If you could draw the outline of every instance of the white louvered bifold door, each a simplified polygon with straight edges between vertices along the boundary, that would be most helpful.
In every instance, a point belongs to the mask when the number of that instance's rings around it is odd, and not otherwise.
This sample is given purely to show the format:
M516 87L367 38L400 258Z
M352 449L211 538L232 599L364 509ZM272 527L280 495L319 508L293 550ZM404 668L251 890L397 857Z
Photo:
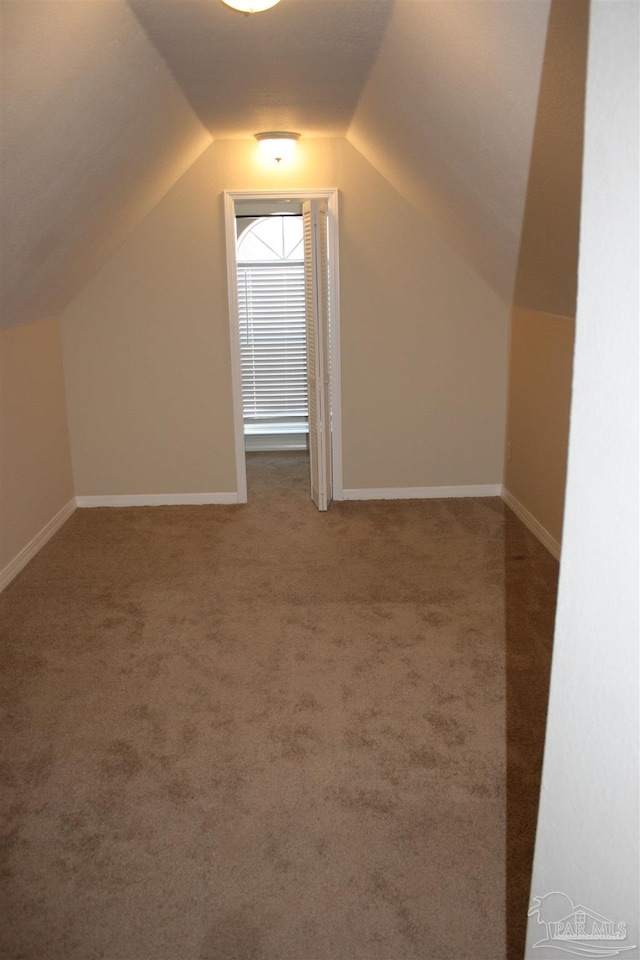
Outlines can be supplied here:
M327 205L325 200L310 200L303 203L306 315L309 418L309 440L311 487L311 498L320 511L326 511L332 498L328 350L328 317Z

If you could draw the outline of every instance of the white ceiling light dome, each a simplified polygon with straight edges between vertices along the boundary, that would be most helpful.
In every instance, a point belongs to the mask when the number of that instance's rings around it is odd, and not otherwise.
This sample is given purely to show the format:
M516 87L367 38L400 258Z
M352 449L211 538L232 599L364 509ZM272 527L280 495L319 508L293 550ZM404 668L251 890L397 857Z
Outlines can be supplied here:
M222 0L226 5L236 10L246 14L250 14L266 10L276 5L280 0Z
M258 142L260 153L265 159L279 163L284 159L289 159L294 154L297 141L300 135L298 133L278 131L272 131L255 134L255 137Z

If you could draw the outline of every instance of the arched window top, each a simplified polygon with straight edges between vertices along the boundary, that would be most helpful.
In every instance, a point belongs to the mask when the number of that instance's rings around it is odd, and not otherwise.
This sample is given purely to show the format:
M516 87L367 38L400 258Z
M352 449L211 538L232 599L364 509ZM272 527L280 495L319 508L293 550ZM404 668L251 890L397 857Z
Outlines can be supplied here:
M245 228L238 240L237 257L239 263L284 261L293 262L302 262L304 258L303 245L303 226L301 216L269 216L258 219Z

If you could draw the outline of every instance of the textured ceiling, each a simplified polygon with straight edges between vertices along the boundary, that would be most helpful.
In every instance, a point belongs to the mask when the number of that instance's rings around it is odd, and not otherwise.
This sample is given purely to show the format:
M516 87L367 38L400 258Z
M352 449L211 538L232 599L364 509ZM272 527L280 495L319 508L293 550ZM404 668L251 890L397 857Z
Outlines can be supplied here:
M366 85L347 137L394 185L430 218L507 303L513 290L549 10L549 0L497 2L460 2L397 3L376 63Z
M216 139L239 139L266 130L292 130L313 137L344 136L385 30L394 0L286 0L262 15L245 17L215 0L127 0L151 40L164 59L200 119Z
M0 7L2 22L2 236L0 265L2 284L2 325L11 325L35 321L59 314L86 281L212 140L126 5L118 0L29 0L2 0Z
M545 243L564 213L564 193L557 186L575 179L577 145L561 137L568 113L581 126L580 84L561 84L547 101L545 123L536 114L547 40L550 0L287 0L263 14L247 18L212 0L2 0L2 142L3 150L2 323L17 324L59 314L82 286L213 139L247 138L264 129L292 129L308 137L344 136L423 213L506 302L512 302L525 213L535 131L573 155L569 167L557 149L537 150L535 203L538 228L530 232L527 304L533 307L546 271L536 267L536 247ZM553 45L555 61L567 61L556 76L584 74L583 29L578 42ZM566 37L572 35L571 10L587 8L587 0L551 0L563 6ZM555 264L569 262L566 247L574 242L571 228L554 254ZM576 216L573 190L570 215ZM554 312L554 297L544 307Z

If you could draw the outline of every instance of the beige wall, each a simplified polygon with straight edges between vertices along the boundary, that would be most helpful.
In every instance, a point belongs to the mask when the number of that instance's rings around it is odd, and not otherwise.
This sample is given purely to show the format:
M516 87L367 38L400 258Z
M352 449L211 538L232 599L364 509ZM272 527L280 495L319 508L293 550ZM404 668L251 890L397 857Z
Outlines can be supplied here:
M184 176L77 297L63 315L62 330L73 466L77 495L107 495L224 492L235 490L229 346L226 316L221 304L227 303L221 199L209 177L208 165L199 162Z
M0 330L0 572L7 566L74 497L70 458L58 321L49 321Z
M341 199L341 288L344 457L345 488L485 484L500 482L506 375L507 309L466 262L441 240L429 223L349 144L343 143L340 175Z
M559 550L562 532L571 392L576 301L584 110L589 0L577 0L571 4L552 0L532 148L511 318L507 439L511 444L511 460L506 459L504 486L533 519L532 527L555 554ZM527 523L532 518L519 511Z
M505 462L505 487L557 541L561 541L564 503L575 324L571 318L557 316L514 308L511 317L510 376L508 407L507 441L511 446L511 458Z
M358 488L500 483L502 468L506 366L507 309L458 255L440 241L428 224L346 140L302 141L296 166L268 171L257 164L255 143L247 141L214 142L67 309L63 318L63 339L76 493L86 495L225 492L236 490L234 455L222 190L339 187L340 195L341 340L345 487Z

